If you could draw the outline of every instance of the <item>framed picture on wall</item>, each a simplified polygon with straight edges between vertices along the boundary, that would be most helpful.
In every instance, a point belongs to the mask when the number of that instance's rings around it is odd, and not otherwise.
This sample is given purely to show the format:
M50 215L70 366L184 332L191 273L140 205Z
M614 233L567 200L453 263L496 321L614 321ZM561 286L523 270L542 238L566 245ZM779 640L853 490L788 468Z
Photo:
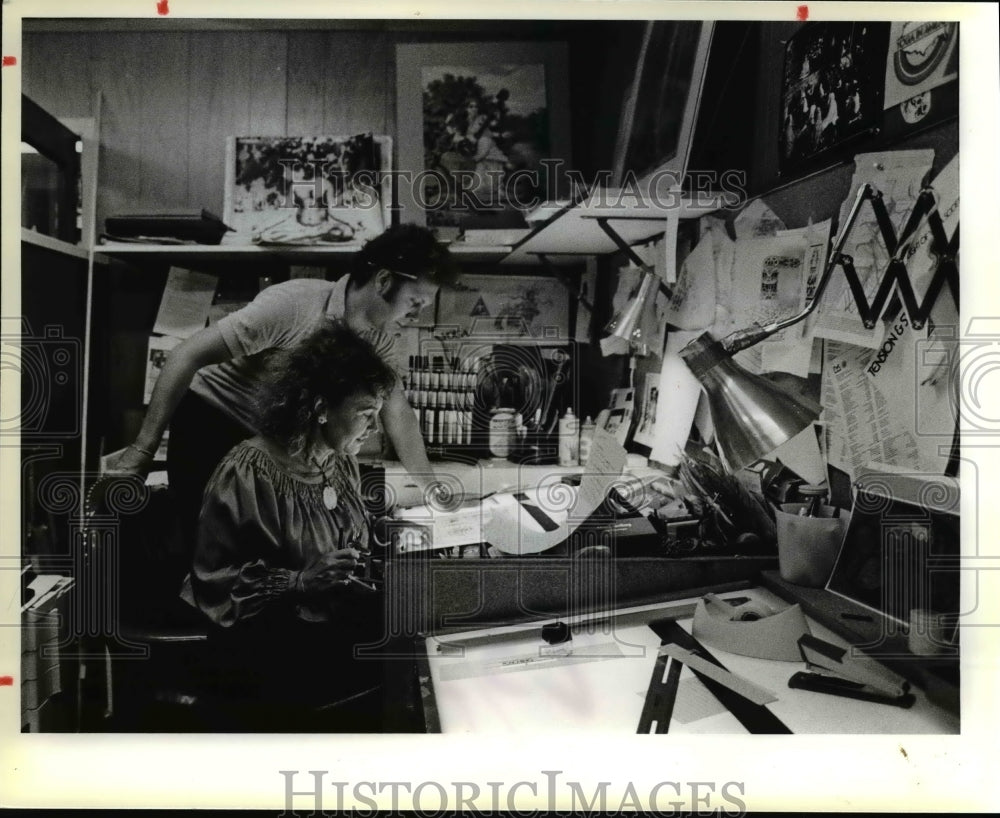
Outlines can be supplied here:
M392 168L392 141L389 136L368 134L342 136L234 137L227 145L224 221L236 230L236 243L321 245L361 244L382 232L390 223Z
M469 275L452 288L439 291L436 324L437 331L455 337L483 335L521 337L541 340L564 341L569 338L569 292L557 279L535 276Z
M783 176L805 172L839 160L857 151L859 145L877 135L882 117L888 23L868 22L825 22L807 24L787 41L784 55L779 136L779 172Z
M406 44L397 46L397 125L400 172L397 187L402 221L449 229L505 229L526 227L524 213L546 200L556 198L560 168L544 160L569 160L569 134L567 52L565 43L472 43L468 44Z

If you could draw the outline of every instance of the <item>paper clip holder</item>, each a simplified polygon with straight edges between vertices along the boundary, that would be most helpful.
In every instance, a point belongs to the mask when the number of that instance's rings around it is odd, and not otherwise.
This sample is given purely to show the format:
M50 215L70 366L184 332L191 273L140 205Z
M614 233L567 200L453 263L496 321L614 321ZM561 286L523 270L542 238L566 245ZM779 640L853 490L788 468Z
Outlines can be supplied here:
M816 668L818 672L797 672L788 681L789 687L907 708L914 704L915 696L909 692L909 683L882 667L875 665L874 660L851 658L844 649L807 634L802 636L798 642L803 659L810 668Z

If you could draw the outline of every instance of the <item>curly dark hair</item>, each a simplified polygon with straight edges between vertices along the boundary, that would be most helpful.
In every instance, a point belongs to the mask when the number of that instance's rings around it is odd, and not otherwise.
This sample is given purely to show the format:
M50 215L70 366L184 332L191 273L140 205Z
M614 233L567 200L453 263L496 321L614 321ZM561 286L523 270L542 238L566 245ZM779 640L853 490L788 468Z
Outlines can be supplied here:
M367 241L355 257L350 281L357 286L365 285L378 270L386 269L427 279L440 286L450 286L458 279L458 272L448 248L438 242L433 232L425 227L411 224L403 224L390 227L381 234Z
M353 394L362 391L383 398L395 384L395 374L370 343L341 323L331 321L294 348L276 356L270 363L267 376L259 388L257 401L260 421L260 431L283 442L294 452L301 452L315 414L315 398L322 397L329 407L336 407Z

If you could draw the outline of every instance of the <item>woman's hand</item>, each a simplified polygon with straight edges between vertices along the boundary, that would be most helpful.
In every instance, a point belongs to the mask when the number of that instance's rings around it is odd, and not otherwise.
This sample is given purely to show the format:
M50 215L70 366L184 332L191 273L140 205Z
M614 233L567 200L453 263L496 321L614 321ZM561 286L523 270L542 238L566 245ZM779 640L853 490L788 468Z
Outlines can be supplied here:
M349 577L358 564L360 553L357 549L348 548L326 553L315 562L300 573L296 582L296 588L305 594L310 595L322 593L336 587L345 585L350 583Z
M133 474L143 478L147 476L152 466L153 458L147 450L138 449L135 445L131 445L109 456L107 464L107 472L113 474Z

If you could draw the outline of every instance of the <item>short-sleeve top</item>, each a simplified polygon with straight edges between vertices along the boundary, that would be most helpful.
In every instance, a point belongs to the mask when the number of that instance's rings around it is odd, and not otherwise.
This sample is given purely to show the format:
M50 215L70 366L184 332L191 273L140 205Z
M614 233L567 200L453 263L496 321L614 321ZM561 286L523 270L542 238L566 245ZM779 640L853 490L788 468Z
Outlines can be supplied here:
M207 486L200 516L193 566L180 595L219 625L228 627L266 611L270 617L318 622L333 621L346 596L335 589L323 597L306 598L295 592L296 574L327 552L348 547L367 547L368 529L362 500L357 462L352 455L338 455L320 471L293 471L274 454L276 444L260 436L238 443L218 465ZM337 502L331 511L323 502L323 490L328 483L336 490Z
M203 367L194 376L190 389L210 404L239 422L251 432L257 431L256 406L258 387L270 362L279 351L292 349L329 321L344 321L349 276L345 276L333 283L312 279L295 279L267 287L247 306L222 318L216 325L233 358L227 361ZM360 333L394 372L399 372L394 336L379 330L372 329Z

